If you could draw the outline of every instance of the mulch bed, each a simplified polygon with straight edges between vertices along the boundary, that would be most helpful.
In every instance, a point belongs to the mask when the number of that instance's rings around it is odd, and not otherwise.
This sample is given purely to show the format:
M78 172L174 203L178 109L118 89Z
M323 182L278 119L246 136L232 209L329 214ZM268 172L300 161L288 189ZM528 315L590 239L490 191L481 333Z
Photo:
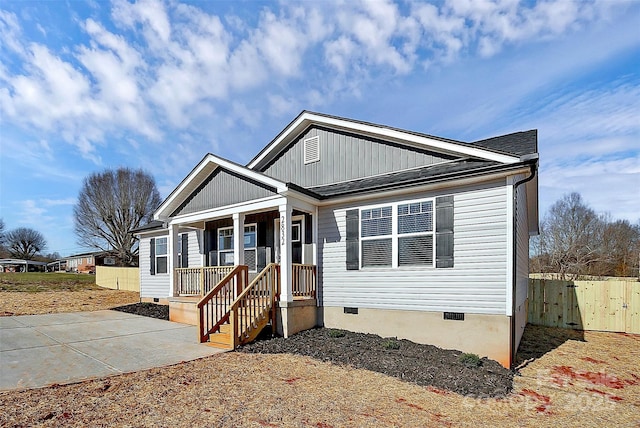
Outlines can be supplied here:
M465 365L460 359L462 352L454 350L445 350L434 346L418 344L407 340L397 340L374 335L321 328L301 332L288 338L278 338L257 341L240 348L240 352L253 353L278 354L285 353L308 356L321 361L375 371L423 386L429 386L438 390L446 390L468 396L483 397L501 397L510 393L513 387L513 373L494 361L483 357L479 362L479 366Z
M113 310L139 315L164 320L169 320L169 309L168 305L162 305L153 303L142 302L138 303L122 306L112 308Z

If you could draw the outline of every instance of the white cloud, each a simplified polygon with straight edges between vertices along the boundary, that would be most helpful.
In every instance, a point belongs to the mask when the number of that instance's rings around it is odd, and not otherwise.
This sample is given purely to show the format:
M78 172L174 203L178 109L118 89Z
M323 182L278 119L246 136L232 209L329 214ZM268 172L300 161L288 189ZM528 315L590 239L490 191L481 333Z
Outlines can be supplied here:
M53 199L49 199L45 198L40 201L43 205L48 206L58 206L71 205L75 205L78 199L74 198L70 197L71 198Z
M55 218L47 214L48 210L46 209L40 204L34 200L30 199L17 202L20 207L20 212L19 223L25 225L39 225L50 222Z

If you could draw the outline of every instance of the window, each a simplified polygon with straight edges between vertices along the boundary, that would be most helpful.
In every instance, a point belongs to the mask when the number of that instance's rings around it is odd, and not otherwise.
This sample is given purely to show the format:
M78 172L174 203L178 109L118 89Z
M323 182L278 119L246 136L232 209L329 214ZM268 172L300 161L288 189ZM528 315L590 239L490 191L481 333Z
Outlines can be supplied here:
M218 229L218 266L232 266L235 264L234 255L234 244L233 227ZM257 224L250 224L244 226L244 235L243 239L245 264L248 266L250 271L256 271L257 261Z
M362 241L362 267L371 267L392 266L392 207L389 206L366 209L361 210L361 229L360 234Z
M218 258L219 256L218 265L221 266L234 266L234 251L233 227L229 227L225 228L218 229Z
M399 205L397 210L398 218L398 266L406 266L417 265L432 266L434 253L433 220L433 201L425 201Z
M291 242L301 242L300 232L301 230L301 224L297 223L293 224L292 223L291 236Z
M151 240L152 253L152 264L151 271L152 275L159 274L166 274L168 271L168 260L167 256L168 252L167 237L157 238Z
M453 195L424 200L395 203L384 206L347 210L346 226L347 270L371 267L394 267L417 266L442 268L453 267Z
M256 224L252 224L244 226L244 262L248 267L249 271L255 272L257 269L257 228Z

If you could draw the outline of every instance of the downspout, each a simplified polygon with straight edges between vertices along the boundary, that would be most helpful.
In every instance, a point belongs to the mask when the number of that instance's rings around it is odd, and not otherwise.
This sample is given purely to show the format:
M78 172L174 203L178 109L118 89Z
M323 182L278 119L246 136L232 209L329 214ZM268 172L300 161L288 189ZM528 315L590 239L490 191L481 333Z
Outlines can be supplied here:
M517 223L516 208L512 212L512 232L513 236L512 251L512 298L511 331L511 335L510 339L511 343L511 367L513 367L517 350L515 347L516 337L516 312L517 260ZM530 162L530 175L527 177L518 181L513 184L513 197L514 207L517 206L517 187L534 179L537 172L538 157L537 153L521 157L521 161Z

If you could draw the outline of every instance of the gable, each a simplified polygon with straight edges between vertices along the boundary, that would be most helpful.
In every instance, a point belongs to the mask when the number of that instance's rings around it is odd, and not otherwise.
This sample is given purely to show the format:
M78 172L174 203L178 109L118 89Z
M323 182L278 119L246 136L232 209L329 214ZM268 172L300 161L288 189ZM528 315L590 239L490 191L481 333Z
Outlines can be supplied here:
M206 210L249 201L266 197L272 196L277 194L276 188L270 186L221 167L217 167L199 187L195 189L175 211L171 215L171 217L198 212Z
M297 137L266 165L258 170L269 176L284 182L291 182L304 187L311 187L331 184L435 164L459 158L459 156L435 152L422 148L405 145L368 136L316 125L312 125ZM313 146L314 138L317 138L317 146ZM305 141L312 143L305 149ZM308 156L312 149L314 157Z

